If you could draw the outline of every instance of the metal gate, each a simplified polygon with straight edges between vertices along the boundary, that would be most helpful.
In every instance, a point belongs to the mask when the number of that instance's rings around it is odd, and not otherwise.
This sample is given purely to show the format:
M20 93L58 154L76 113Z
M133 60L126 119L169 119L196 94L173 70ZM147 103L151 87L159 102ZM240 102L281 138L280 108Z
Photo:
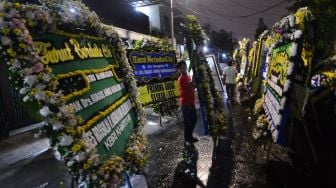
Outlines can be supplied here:
M26 105L24 105L19 93L13 86L8 78L8 73L4 64L4 63L0 62L0 137L7 137L10 131L22 128L36 123L36 121L29 117L28 113L29 107Z

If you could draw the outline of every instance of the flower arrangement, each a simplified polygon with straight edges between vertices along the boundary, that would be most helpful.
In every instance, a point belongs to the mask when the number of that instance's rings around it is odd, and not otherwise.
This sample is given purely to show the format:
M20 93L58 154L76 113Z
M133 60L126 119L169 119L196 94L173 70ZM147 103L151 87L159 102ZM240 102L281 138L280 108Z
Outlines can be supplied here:
M32 101L38 103L40 108L38 111L45 121L45 128L47 135L50 139L51 145L65 162L69 170L79 185L83 186L98 187L105 187L112 183L120 183L122 180L122 173L130 169L136 173L142 170L147 159L147 146L142 131L145 121L145 116L141 105L136 98L138 94L135 80L132 69L127 60L125 50L120 38L115 31L111 27L101 23L98 16L79 1L44 1L43 6L35 5L6 2L0 2L0 24L1 42L0 49L1 53L0 58L3 62L7 63L10 74L10 78L22 95L24 101ZM61 91L56 92L56 88L59 83L57 78L51 73L51 69L48 65L43 63L32 37L30 31L42 33L47 31L50 32L56 32L59 27L70 26L72 28L85 26L97 36L104 39L117 47L116 56L118 62L123 62L119 65L124 76L124 83L129 92L129 97L136 112L139 119L138 125L131 136L126 151L133 151L131 152L125 152L124 156L113 156L102 163L96 149L88 147L83 140L83 135L85 128L81 127L82 121L80 117L75 115L74 108L66 104L66 102L69 96L65 96Z
M282 72L277 78L281 88L279 103L277 110L284 110L288 102L288 98L292 84L292 76L294 72L294 67L299 67L297 60L300 55L304 62L302 68L306 68L304 73L306 77L304 77L304 86L307 87L311 72L312 60L311 52L314 48L309 45L309 33L307 23L312 21L313 17L307 8L301 8L295 13L283 18L273 26L271 30L263 33L259 38L261 40L265 39L265 46L268 52L265 64L267 67L267 72L263 74L263 78L267 73L266 83L271 79L271 72ZM272 63L271 60L273 50L282 46L280 45L286 45L289 50L285 52L288 56L281 66L281 70L276 67L278 63ZM263 100L262 98L256 101L254 112L256 115L261 111L260 107L263 103L265 106L271 106L269 96L263 96ZM277 140L278 135L277 130L282 118L283 118L281 113L280 115L268 123L273 124L274 121L276 125L270 126L274 139ZM273 109L265 110L268 115L277 113ZM265 95L271 95L270 93Z
M195 75L197 88L202 100L206 108L207 121L209 126L210 134L215 137L223 133L227 129L227 125L225 120L222 99L215 87L215 84L209 67L204 55L201 50L204 44L204 33L201 26L197 23L196 16L188 15L186 19L186 23L188 35L187 40L187 48L191 62L191 66ZM196 49L192 49L195 44Z
M170 44L169 46L168 38L164 37L166 38L161 38L157 40L148 40L144 39L140 40L136 40L132 42L133 44L133 49L141 50L152 51L156 51L160 50L167 51L172 50Z
M269 124L268 123L267 116L263 114L259 116L256 122L256 126L254 127L252 132L252 136L255 141L260 141L267 138L270 133L268 129Z
M172 50L169 44L168 39L169 38L161 38L163 39L155 40L146 40L144 39L136 41L133 41L134 45L133 44L133 49L139 50L150 51L158 51L162 50L163 51L167 51ZM154 103L150 104L150 107L152 107L154 112L159 114L162 116L170 116L174 115L177 111L179 107L178 103L176 98L170 98L165 101L166 102ZM177 79L177 78L178 77L174 78Z
M264 95L262 95L262 97L256 100L255 105L253 111L254 115L256 115L262 112L262 107L264 100Z

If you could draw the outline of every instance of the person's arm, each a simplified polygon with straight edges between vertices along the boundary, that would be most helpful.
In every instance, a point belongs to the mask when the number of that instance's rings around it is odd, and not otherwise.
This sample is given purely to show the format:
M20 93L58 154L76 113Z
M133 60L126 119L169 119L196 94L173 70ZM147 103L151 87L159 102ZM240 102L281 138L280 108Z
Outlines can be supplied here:
M194 88L192 89L196 88L196 78L195 74L193 74L192 79L190 83L190 87Z
M227 69L224 69L223 74L223 80L222 81L224 86L226 83L226 71L225 70Z

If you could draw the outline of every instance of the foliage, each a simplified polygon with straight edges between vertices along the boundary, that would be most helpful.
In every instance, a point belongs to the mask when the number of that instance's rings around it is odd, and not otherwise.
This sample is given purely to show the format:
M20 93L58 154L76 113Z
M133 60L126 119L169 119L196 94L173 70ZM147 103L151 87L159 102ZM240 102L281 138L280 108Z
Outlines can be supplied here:
M212 32L208 34L210 38L210 42L209 46L212 47L220 49L226 52L230 52L231 53L234 49L235 44L236 46L236 40L233 38L232 33L233 32L227 32L223 29L219 30L221 31L212 31Z

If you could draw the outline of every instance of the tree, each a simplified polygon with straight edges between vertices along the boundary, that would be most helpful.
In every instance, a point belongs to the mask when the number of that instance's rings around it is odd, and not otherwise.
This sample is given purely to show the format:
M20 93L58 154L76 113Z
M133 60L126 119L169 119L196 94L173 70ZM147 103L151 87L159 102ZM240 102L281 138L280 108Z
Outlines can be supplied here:
M211 40L210 41L210 47L220 49L227 52L231 52L232 53L234 49L235 41L236 41L232 36L232 32L227 32L223 29L219 30L221 31L211 31L209 36Z
M264 22L263 18L259 18L258 26L255 32L255 40L258 40L259 37L262 32L268 29L268 28Z

